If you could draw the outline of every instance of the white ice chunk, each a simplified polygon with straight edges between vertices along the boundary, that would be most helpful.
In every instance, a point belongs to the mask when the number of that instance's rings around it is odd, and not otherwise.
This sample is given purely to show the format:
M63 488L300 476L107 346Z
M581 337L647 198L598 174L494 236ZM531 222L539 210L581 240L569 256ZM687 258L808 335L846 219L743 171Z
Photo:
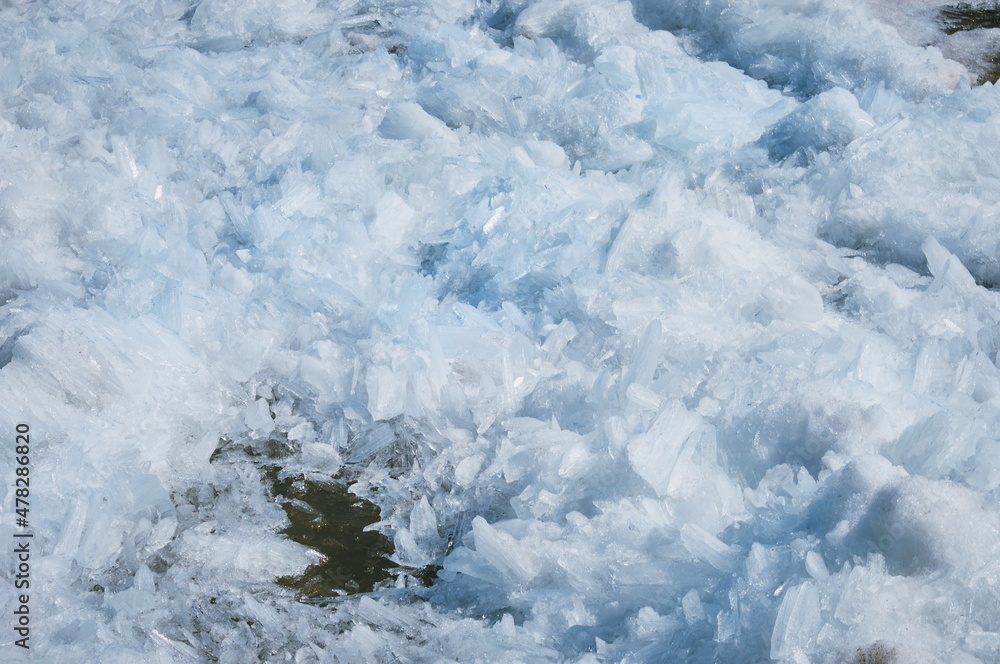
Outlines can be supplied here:
M390 367L382 365L370 367L366 374L366 379L368 391L368 409L374 419L379 420L387 420L401 413L405 405L405 401L407 385L407 375L401 372L395 371Z
M249 293L254 289L254 284L253 280L247 272L228 263L226 263L219 268L215 273L213 277L213 283L236 295L241 295Z
M154 552L159 550L171 541L176 533L178 525L176 517L170 516L162 519L154 525L145 545L146 550L150 552Z
M782 661L796 661L792 658L800 657L808 652L815 643L821 623L819 591L812 582L805 582L788 590L781 603L772 633L770 655L772 659Z
M696 524L687 523L681 529L681 540L685 548L694 556L721 570L728 570L733 565L733 550L718 538Z
M636 73L636 51L628 46L622 45L606 49L594 61L595 69L605 77L610 84L625 89L638 85L638 77Z
M476 552L484 558L511 582L517 585L524 585L533 580L540 570L539 562L533 552L509 534L491 526L481 517L477 516L473 521L473 532L475 540Z
M249 615L269 630L276 631L281 629L281 617L274 607L264 602L259 602L250 593L243 593L243 599Z
M451 130L445 123L429 114L418 104L411 102L402 102L391 107L387 112L379 127L379 132L388 139L407 139L422 140L432 137L448 140L456 140Z
M692 589L682 598L681 603L684 614L685 620L689 625L694 625L706 619L706 617L701 600L697 591Z
M382 243L387 243L387 248L392 248L404 241L415 215L414 211L396 192L388 192L378 202L375 219L372 223L371 230L375 239Z
M805 564L806 570L812 578L820 581L829 578L830 574L821 555L815 551L810 551L806 553Z
M535 164L541 167L569 170L570 163L564 149L557 144L546 140L533 140L524 142L524 149ZM570 321L564 321L564 323L570 323Z
M646 433L637 435L628 445L628 457L634 471L647 482L661 496L667 493L672 470L688 437L696 430L701 422L700 416L689 411L680 402L672 402L666 406Z
M431 545L435 544L439 541L438 524L437 519L434 511L426 497L427 496L423 496L410 512L410 525L409 529L416 541Z
M973 293L976 288L975 280L966 268L957 257L946 249L934 237L929 237L923 242L922 249L927 260L928 268L937 281L950 284L959 293Z
M803 148L809 148L820 151L843 147L875 126L874 120L859 107L857 99L851 92L841 88L833 88L814 97L782 119L762 137L761 143L768 148L770 156L774 159L782 159Z
M247 427L258 435L266 435L274 430L275 424L267 401L263 399L255 399L247 404L244 415L244 421Z
M822 320L824 313L822 297L814 286L797 275L791 275L774 280L763 289L762 294L767 302L771 311L776 318L797 322L808 323L815 323Z
M412 532L407 529L401 529L395 533L393 540L393 545L394 551L392 559L403 564L417 567L429 564L434 560L431 556L416 540Z
M633 402L640 407L647 410L657 411L660 407L662 403L661 397L648 388L638 383L632 383L626 391L626 395L629 401Z
M262 582L299 573L320 559L320 555L292 541L276 537L251 537L244 533L214 534L189 530L185 534L177 551L196 563L216 579L234 579L253 582Z
M465 458L455 467L455 480L462 486L470 486L479 472L486 458L481 454L475 454Z

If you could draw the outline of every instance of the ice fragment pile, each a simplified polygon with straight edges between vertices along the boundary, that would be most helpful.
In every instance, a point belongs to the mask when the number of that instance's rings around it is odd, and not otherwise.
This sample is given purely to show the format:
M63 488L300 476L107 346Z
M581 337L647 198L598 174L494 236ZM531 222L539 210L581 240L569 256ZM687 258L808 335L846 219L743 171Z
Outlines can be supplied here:
M218 0L141 2L6 2L0 15L0 433L30 421L34 437L33 482L35 657L40 661L197 661L850 662L992 662L1000 655L1000 297L998 96L878 4L768 0L495 0ZM370 592L309 602L279 583L321 563L319 553L289 538L288 509L316 510L290 488L284 509L273 484L288 488L340 483L380 508L376 529L392 543L393 576ZM15 529L9 455L0 464L5 484L0 539ZM9 570L2 572L6 615L14 596Z

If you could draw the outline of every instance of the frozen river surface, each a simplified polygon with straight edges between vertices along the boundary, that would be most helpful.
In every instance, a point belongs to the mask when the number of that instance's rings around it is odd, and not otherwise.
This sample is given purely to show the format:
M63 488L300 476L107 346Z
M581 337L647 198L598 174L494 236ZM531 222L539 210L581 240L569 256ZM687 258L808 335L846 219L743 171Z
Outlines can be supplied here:
M648 662L986 664L1000 661L1000 369L1000 96L990 82L1000 61L1000 22L991 7L839 0L228 0L131 2L10 0L0 8L0 412L3 550L31 532L29 653L16 645L15 611L22 603L13 553L0 564L2 661L125 664L179 662ZM16 425L30 427L30 513L17 513Z

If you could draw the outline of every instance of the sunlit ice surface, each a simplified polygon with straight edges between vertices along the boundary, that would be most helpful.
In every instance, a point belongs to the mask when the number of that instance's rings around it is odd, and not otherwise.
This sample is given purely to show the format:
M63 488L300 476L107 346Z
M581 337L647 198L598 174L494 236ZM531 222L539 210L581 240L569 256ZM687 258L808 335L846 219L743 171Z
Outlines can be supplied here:
M993 287L1000 282L1000 99L988 75L995 63L993 5L773 0L567 0L26 2L15 0L0 8L0 429L12 447L17 423L31 424L31 658L47 662L578 662L989 663L1000 657L1000 302ZM18 534L13 451L0 456L4 492L0 539ZM3 649L16 656L14 567L3 565Z

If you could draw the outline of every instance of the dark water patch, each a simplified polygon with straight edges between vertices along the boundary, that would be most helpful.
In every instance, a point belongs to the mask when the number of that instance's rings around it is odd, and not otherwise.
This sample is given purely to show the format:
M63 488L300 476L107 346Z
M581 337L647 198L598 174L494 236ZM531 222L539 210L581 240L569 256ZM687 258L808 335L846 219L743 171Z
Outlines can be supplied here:
M278 584L300 592L303 597L316 598L371 591L388 578L395 566L387 557L393 553L392 543L381 533L364 529L380 520L380 512L377 506L350 493L346 485L335 482L318 482L300 477L279 478L279 467L268 466L263 469L264 478L270 483L273 495L279 500L291 523L280 533L322 554L325 560L310 567L300 575L278 578Z
M942 31L949 35L962 31L982 29L1000 28L1000 8L995 4L991 6L985 5L974 5L967 3L959 3L940 8L939 19L942 26Z
M989 5L975 5L968 3L960 3L942 7L939 11L938 19L942 32L949 35L961 32L983 29L993 29L1000 28L1000 4L996 3ZM995 52L985 56L978 64L982 66L982 72L977 79L976 84L981 85L988 83L995 84L1000 78L1000 52Z
M977 78L976 85L983 85L987 83L995 84L1000 78L1000 52L996 52L991 54L985 58L986 70Z
M301 474L281 476L286 460L299 451L299 446L280 430L258 440L221 438L210 460L216 464L245 466L248 462L255 467L270 496L283 508L290 524L278 533L320 554L324 558L298 575L277 578L277 584L299 592L299 601L322 604L345 595L372 592L391 592L396 583L386 583L394 576L405 588L428 587L434 583L439 566L411 567L398 565L390 560L394 547L390 538L375 530L365 530L382 519L377 504L350 492L359 462L377 463L397 476L411 465L423 438L414 423L395 418L351 435L347 451L348 463L341 474L324 479L307 478ZM184 498L193 505L212 505L219 499L219 492L205 484L195 496ZM202 496L207 489L212 495Z

